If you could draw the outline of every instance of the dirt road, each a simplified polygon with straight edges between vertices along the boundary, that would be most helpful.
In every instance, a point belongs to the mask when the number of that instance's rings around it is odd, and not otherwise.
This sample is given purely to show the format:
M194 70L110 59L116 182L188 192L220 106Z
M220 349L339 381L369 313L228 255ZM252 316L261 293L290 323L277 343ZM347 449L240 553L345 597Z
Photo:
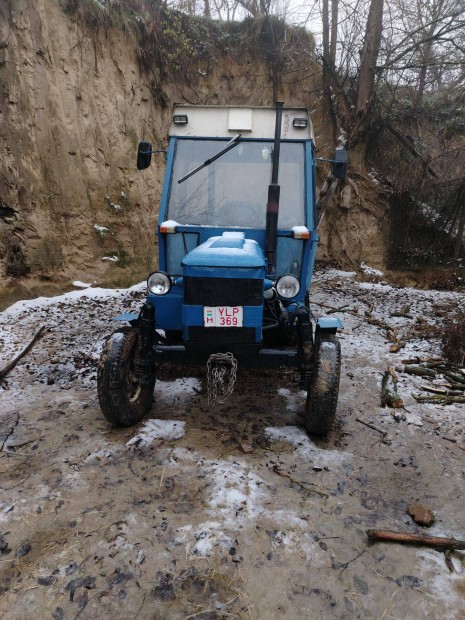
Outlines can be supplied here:
M433 327L441 321L440 315L464 301L463 295L392 288L384 284L359 283L348 273L317 272L313 293L315 316L345 306L340 314L345 326L341 336L344 363L336 429L327 441L309 439L302 429L301 412L305 397L293 372L239 371L234 398L212 410L206 406L205 369L160 370L151 414L135 429L114 430L101 415L96 398L96 363L104 338L116 327L110 318L121 311L140 308L144 287L123 291L84 290L55 299L19 303L0 315L0 367L4 366L43 324L49 329L0 386L0 548L0 616L4 618L148 620L177 619L340 619L344 618L409 619L457 619L465 617L465 553L453 552L451 573L443 552L422 548L367 542L366 528L420 531L405 511L409 503L420 501L435 511L437 522L427 533L465 538L464 489L465 468L464 405L417 404L412 395L428 380L399 372L399 391L407 409L393 410L380 408L381 375L388 365L402 369L401 359L439 354ZM383 322L389 323L406 346L397 353L390 353ZM412 318L391 316L407 303ZM367 324L365 313L376 320Z

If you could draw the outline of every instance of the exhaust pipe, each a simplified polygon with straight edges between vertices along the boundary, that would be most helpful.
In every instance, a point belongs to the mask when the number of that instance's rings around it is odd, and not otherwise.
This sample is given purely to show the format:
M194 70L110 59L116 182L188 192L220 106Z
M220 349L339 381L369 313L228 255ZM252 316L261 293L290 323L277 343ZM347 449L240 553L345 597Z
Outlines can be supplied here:
M278 182L281 130L282 120L283 102L276 102L276 119L274 143L272 175L271 184L269 185L266 218L265 254L268 261L268 276L275 275L276 263L277 236L280 192L280 186Z

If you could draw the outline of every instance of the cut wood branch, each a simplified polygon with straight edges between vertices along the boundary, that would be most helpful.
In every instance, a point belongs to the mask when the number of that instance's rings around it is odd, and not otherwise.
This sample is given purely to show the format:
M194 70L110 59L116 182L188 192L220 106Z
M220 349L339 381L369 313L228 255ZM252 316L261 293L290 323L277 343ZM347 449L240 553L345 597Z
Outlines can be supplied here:
M434 369L425 368L421 366L417 366L407 365L409 366L405 366L404 371L405 372L409 374L420 376L424 376L435 377L437 376L437 371L433 370Z
M437 537L421 534L414 534L381 530L368 529L366 532L368 537L371 541L386 542L395 542L403 544L411 544L442 549L446 549L465 550L465 540L457 540L453 538Z
M465 396L453 396L436 394L426 395L412 394L413 398L420 403L431 403L442 404L465 403Z
M0 382L7 375L28 352L38 340L47 327L42 325L31 340L15 358L10 362L2 369L0 371Z
M449 392L445 389L441 388L435 388L430 386L424 385L420 385L421 389L428 392L441 395L447 395L448 393Z
M411 364L430 363L442 363L443 365L444 361L440 358L436 358L432 357L428 358L424 358L414 357L416 358L406 359L401 361L401 363L407 365Z
M397 391L397 377L391 367L388 367L383 376L381 390L381 406L385 407L386 406L393 408L401 408L403 405L403 401L400 397Z

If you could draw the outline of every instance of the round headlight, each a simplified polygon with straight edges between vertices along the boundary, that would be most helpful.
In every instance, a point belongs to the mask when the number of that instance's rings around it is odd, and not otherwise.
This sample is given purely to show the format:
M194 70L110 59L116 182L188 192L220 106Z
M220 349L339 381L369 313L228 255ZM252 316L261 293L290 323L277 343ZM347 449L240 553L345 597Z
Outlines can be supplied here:
M163 272L155 272L150 274L147 281L147 285L150 292L156 295L164 295L170 291L171 285L171 280L168 275Z
M300 289L300 284L298 279L294 275L288 274L279 278L276 284L276 289L279 295L285 299L289 299L295 297L299 293Z

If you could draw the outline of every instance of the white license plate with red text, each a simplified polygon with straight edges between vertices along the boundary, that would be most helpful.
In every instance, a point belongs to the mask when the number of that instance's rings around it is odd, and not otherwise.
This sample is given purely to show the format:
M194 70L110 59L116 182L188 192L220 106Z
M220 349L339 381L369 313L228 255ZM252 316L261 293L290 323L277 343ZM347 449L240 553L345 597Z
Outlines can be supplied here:
M224 306L212 307L204 306L203 313L204 311L204 327L243 327L243 306Z

